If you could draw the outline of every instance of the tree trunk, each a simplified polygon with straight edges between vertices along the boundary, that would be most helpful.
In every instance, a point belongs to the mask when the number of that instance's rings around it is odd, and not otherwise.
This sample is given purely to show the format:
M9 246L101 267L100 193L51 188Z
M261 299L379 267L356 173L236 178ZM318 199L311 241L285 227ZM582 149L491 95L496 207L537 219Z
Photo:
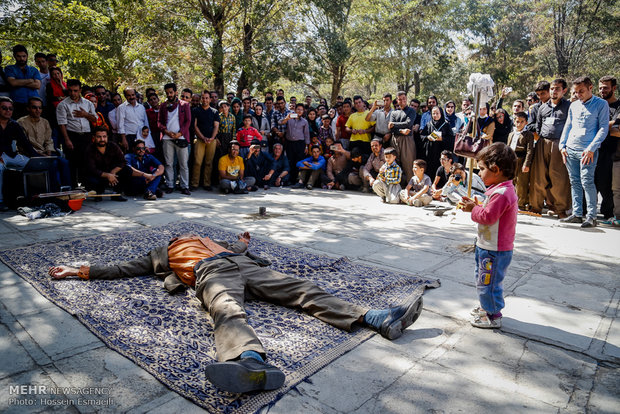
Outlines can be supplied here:
M211 60L214 77L213 82L215 91L217 92L218 96L224 97L226 93L224 87L224 65L223 28L214 26L215 35L214 39L213 48L212 60Z
M253 26L247 22L244 26L243 35L243 56L241 64L242 70L237 83L237 96L241 96L243 89L250 88L252 82L250 78L252 71L253 62L252 53L253 36L254 32Z
M418 71L414 71L414 94L417 98L419 96L420 92L420 78L419 73Z

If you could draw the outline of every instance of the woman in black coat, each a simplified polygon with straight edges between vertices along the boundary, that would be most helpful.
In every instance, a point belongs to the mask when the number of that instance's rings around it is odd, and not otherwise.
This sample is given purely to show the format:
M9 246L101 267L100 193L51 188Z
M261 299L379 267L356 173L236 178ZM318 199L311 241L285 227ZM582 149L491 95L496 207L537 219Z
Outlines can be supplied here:
M454 135L451 127L449 123L446 119L441 108L435 105L431 112L432 121L427 123L424 128L420 133L423 145L423 157L427 163L427 169L425 172L429 177L434 175L440 165L440 160L441 152L445 149L453 152L454 146Z

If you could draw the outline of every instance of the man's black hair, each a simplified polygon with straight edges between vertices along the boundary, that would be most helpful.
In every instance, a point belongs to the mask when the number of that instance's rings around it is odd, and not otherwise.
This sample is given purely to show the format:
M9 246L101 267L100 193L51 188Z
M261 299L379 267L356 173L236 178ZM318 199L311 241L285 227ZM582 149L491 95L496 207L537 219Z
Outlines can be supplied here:
M31 106L31 102L33 101L37 101L43 104L43 102L41 98L39 97L33 97L35 96L28 98L28 106Z
M558 79L554 79L551 83L553 84L557 84L561 85L563 89L566 89L568 85L567 84L566 80L562 78L556 78Z
M93 132L93 136L95 136L97 132L106 132L106 134L109 138L109 129L104 126L98 126L94 128Z
M393 154L391 155L397 156L397 152L395 148L391 147L389 147L384 150L384 155L388 155Z
M265 98L265 102L271 101L272 103L273 101L273 96L266 96Z
M168 83L164 85L164 90L171 88L172 89L176 92L177 91L177 87L176 83Z
M544 91L549 91L550 87L550 83L548 81L544 81L544 80L537 83L535 88L535 92Z
M304 108L305 110L305 105L302 103L297 103L295 107L295 108L300 107Z
M617 84L617 79L614 77L610 75L605 75L599 79L599 83L604 82L602 83L606 83L609 82L612 88L616 86Z
M363 100L362 96L358 95L355 95L353 98L353 102L355 102L356 100L360 100L364 101Z
M43 58L47 60L47 55L43 53L39 52L37 52L36 54L35 52L34 58L35 60L39 58Z
M351 151L351 159L353 159L362 156L362 152L360 148L361 147L354 147Z
M276 102L286 101L285 100L283 96L282 96L277 96L276 98Z
M383 98L390 97L388 98L393 99L392 94L390 93L385 93L383 96Z
M81 82L77 79L69 79L66 81L67 87L76 86L80 87L81 89L82 85Z
M515 119L516 117L524 119L527 121L528 119L528 114L522 111L520 112L516 112L514 115Z
M17 54L15 53L23 52L27 54L28 54L28 52L25 46L20 44L13 46L12 51L13 55Z

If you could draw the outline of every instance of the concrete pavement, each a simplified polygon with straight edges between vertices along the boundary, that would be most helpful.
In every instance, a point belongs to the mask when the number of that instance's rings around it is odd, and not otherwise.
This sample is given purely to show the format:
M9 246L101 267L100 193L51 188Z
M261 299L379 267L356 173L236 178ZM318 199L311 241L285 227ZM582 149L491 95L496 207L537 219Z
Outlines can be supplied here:
M475 228L466 212L436 217L421 209L400 205L385 205L375 196L338 191L272 189L245 196L226 196L199 190L188 198L175 193L155 202L133 199L126 203L86 201L82 210L68 217L32 221L7 213L0 214L0 249L158 225L180 220L194 220L239 231L247 228L253 235L321 254L349 257L353 261L441 279L442 287L425 293L425 310L420 319L398 340L391 342L376 336L330 364L278 401L269 413L332 413L571 412L620 413L620 329L617 319L620 297L620 229L599 227L587 231L573 225L561 225L554 219L519 216L515 254L505 282L506 307L501 331L481 330L469 326L469 311L476 303L473 275L473 254L467 251L475 235ZM0 412L121 412L142 413L203 412L200 408L166 388L146 372L107 347L74 318L58 308L5 266L0 264ZM107 387L112 404L101 406L90 404L68 407L52 403L21 406L14 402L16 385ZM258 206L266 206L271 218L257 219Z

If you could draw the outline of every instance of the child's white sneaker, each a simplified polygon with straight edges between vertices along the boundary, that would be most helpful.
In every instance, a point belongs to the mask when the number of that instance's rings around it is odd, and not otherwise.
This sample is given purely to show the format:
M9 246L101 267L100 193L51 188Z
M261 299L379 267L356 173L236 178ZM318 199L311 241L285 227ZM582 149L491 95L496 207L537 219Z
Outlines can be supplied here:
M494 329L501 328L501 321L502 317L498 317L492 320L488 314L483 316L474 316L470 322L472 326L479 328L488 329Z

